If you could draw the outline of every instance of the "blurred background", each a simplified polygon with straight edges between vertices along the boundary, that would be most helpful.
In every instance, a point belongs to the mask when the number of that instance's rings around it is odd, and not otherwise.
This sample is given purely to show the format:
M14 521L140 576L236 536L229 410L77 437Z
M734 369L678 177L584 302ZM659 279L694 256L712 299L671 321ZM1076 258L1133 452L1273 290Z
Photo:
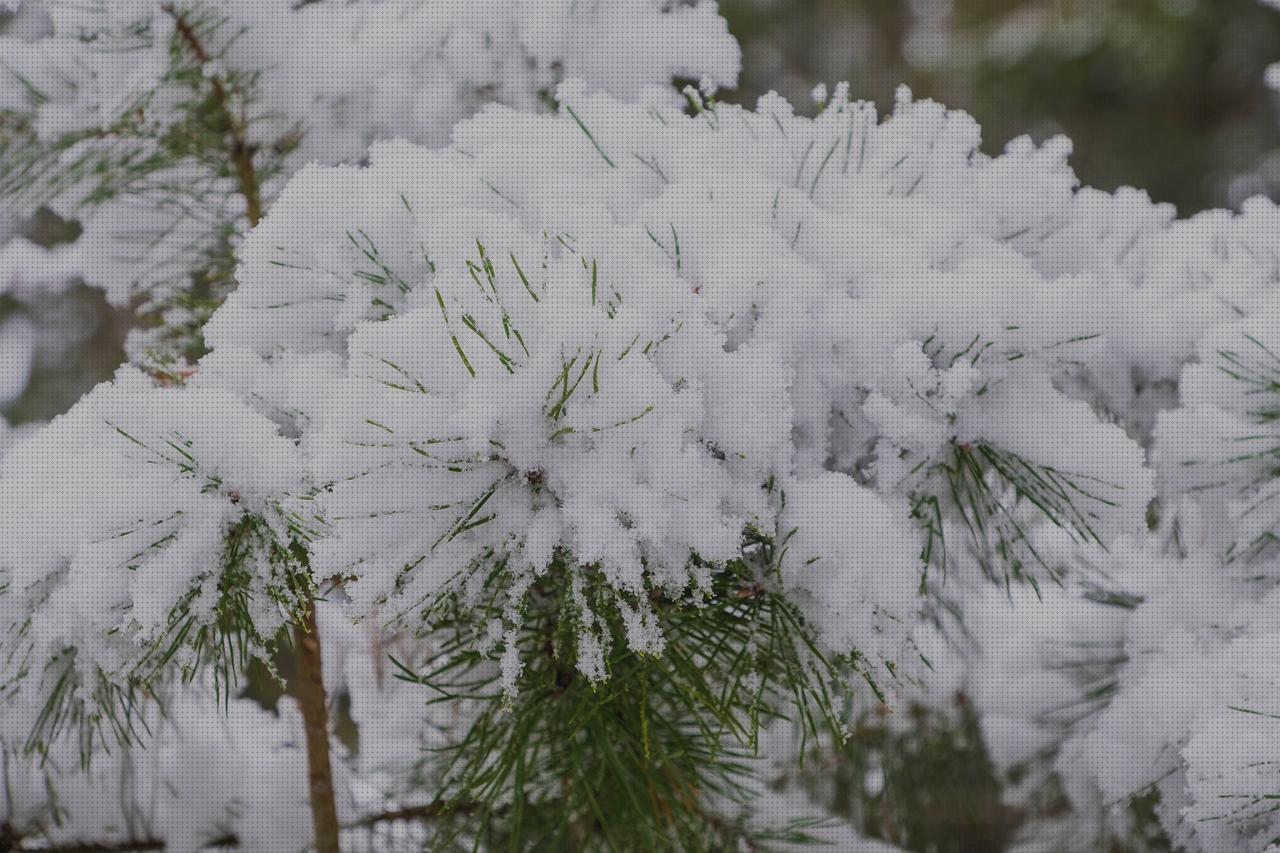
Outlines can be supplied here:
M1063 132L1075 141L1074 165L1084 183L1108 190L1125 184L1147 189L1155 200L1175 203L1183 216L1208 207L1235 206L1252 194L1280 194L1280 116L1275 95L1265 85L1266 68L1280 60L1280 11L1256 0L720 0L721 9L744 49L742 84L736 98L749 103L772 88L798 104L807 102L814 83L849 81L851 94L889 107L897 84L906 83L916 94L971 113L983 125L985 149L997 154L1008 140L1027 133L1038 140Z

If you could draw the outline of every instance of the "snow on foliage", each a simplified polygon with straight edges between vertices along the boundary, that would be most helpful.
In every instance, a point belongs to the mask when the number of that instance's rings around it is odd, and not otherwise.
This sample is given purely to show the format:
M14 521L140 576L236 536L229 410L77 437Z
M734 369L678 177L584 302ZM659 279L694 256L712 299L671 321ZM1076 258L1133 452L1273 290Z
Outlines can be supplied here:
M131 334L129 350L137 359L165 364L202 352L198 329L230 284L230 249L256 221L289 176L309 162L359 162L371 141L398 138L439 145L456 122L493 100L526 109L545 108L546 95L566 74L626 97L679 75L734 86L741 54L714 2L528 0L520 3L435 0L294 3L290 0L203 2L37 0L14 8L18 17L0 23L0 144L0 294L19 281L57 286L78 278L104 291L111 304L145 310L153 318ZM75 241L47 252L31 246L13 229L42 205L83 227Z
M119 845L164 839L171 850L199 850L218 839L235 836L241 849L266 852L288 850L311 833L307 804L305 755L301 748L301 722L293 706L282 707L279 717L244 698L224 705L208 687L186 687L174 695L162 715L153 704L142 717L151 735L147 749L119 749L97 756L90 767L83 768L74 741L61 743L41 762L24 761L17 756L31 719L6 713L0 738L7 750L0 759L7 793L4 821L15 828L37 826L50 845L73 847L86 842Z
M1041 580L1054 574L1040 529L1057 530L1067 542L1099 547L1121 535L1141 536L1153 491L1142 450L1088 404L1116 396L1116 354L1135 348L1115 315L1133 302L1135 282L1066 248L1074 239L1100 243L1082 219L1090 208L1120 207L1130 199L1075 192L1063 140L1038 148L1020 140L995 159L979 153L973 120L904 93L884 121L840 87L814 120L773 96L751 112L690 90L691 115L662 96L625 102L566 84L556 114L486 107L435 151L398 143L373 147L367 167L307 167L295 177L240 249L239 285L204 332L213 350L186 388L154 388L131 372L96 393L9 460L4 481L15 496L31 486L28 464L60 457L83 495L96 502L138 474L126 468L147 462L148 490L159 506L184 508L172 545L198 549L180 577L133 598L127 582L109 630L120 624L148 640L168 626L188 589L194 613L225 549L223 534L244 516L294 519L299 498L320 518L256 527L308 551L315 579L342 577L354 613L397 614L410 625L421 606L446 593L468 601L483 593L490 566L501 565L509 605L479 649L506 647L502 684L513 691L522 664L511 639L521 624L520 598L555 560L602 579L627 623L626 641L634 650L659 655L665 640L651 597L704 588L714 567L741 555L743 534L754 530L784 545L782 582L801 605L819 642L838 652L891 663L911 655L906 641L925 601L918 595L927 566ZM54 552L23 554L23 590L42 581L57 590L134 518L108 518ZM186 410L235 420L225 426L247 442L229 469L233 446L161 428ZM57 637L108 679L128 670L108 641ZM576 668L592 680L605 678L596 624L584 599ZM120 466L77 466L61 446L113 437L122 450ZM32 502L32 530L76 516L71 499ZM245 566L258 590L275 578L270 559ZM104 406L113 401L144 423L115 426ZM1201 277L1159 282L1173 293L1203 287ZM265 637L273 624L261 612L249 624Z
M46 428L10 450L0 466L0 486L10 525L0 555L5 585L4 683L11 686L12 698L43 709L30 736L30 745L41 749L68 729L77 729L83 748L105 735L130 735L130 721L120 718L118 705L132 706L170 664L190 675L209 662L234 673L265 644L311 591L311 581L289 553L289 542L307 536L307 487L296 448L266 419L223 390L159 388L134 368L124 368L113 383L101 385Z
M946 633L956 644L937 679L971 694L996 765L1021 774L1007 796L1024 807L1057 790L1074 809L1025 826L1021 850L1093 849L1149 830L1128 807L1134 794L1159 793L1152 813L1171 839L1193 851L1259 849L1274 836L1274 658L1280 438L1280 339L1276 333L1280 209L1264 200L1183 220L1139 192L1078 189L1066 140L1014 140L999 157L982 154L975 121L901 90L890 116L834 87L813 119L769 95L752 110L715 101L715 84L731 82L737 53L715 49L699 67L711 78L675 104L669 91L645 88L693 65L637 69L606 51L614 7L522 3L488 39L464 26L426 64L405 63L408 6L368 3L339 7L340 26L316 29L337 59L264 74L266 100L300 90L321 133L311 156L351 160L370 137L399 133L430 144L481 100L502 99L457 124L446 147L375 143L364 165L309 165L296 171L237 250L237 286L202 331L210 350L192 375L153 380L129 368L3 459L0 488L14 534L0 541L8 693L42 747L75 722L121 726L112 700L145 685L186 700L174 677L263 656L300 601L333 579L342 603L321 608L330 683L348 691L361 738L358 775L390 800L434 770L403 759L410 749L456 742L475 709L433 713L380 670L387 622L405 674L429 655L412 635L446 598L483 621L461 641L513 701L528 652L519 642L531 589L563 580L575 610L572 668L598 688L611 678L604 608L620 614L628 650L656 658L668 648L663 602L709 599L720 570L769 562L734 598L776 593L796 606L814 643L886 681ZM631 3L616 13L628 23L654 16L699 54L724 33L713 6ZM350 33L384 46L407 82L347 63ZM267 55L281 26L264 10L261 25L220 59ZM40 115L58 131L95 126L71 100ZM424 27L485 9L415 5ZM561 74L586 76L556 88L557 110L524 110ZM156 7L140 2L117 10L123 38L134 13L159 28ZM155 90L161 62L111 72L141 75L138 92ZM364 731L395 730L381 746ZM300 22L330 5L299 8Z
M358 160L372 140L394 137L439 144L455 122L491 100L534 109L542 92L566 73L622 95L681 76L708 76L724 86L735 83L740 55L713 3L665 4L657 0L614 2L381 2L295 4L284 0L235 0L210 6L137 0L81 3L47 0L26 11L47 21L39 37L0 35L6 65L0 77L0 109L29 114L34 136L45 144L71 143L59 155L72 180L61 179L47 199L59 213L86 226L76 245L85 278L122 304L138 286L181 274L193 261L184 247L218 237L212 223L235 224L247 212L236 183L240 176L203 160L195 138L188 158L170 149L191 111L210 108L190 78L190 68L219 83L227 99L246 88L237 121L250 159L275 147L289 153L274 171L286 174L310 161ZM98 180L90 166L126 162L127 181ZM159 230L162 240L140 247L135 235ZM186 202L168 197L180 186L188 187Z
M1065 143L1038 150L1019 142L1000 159L977 154L978 129L968 117L902 95L896 114L881 123L870 105L848 102L844 88L817 119L801 118L777 98L765 98L756 112L695 98L692 117L655 100L629 104L562 86L560 114L539 116L493 106L458 127L450 149L375 146L366 169L310 167L295 179L241 250L240 286L205 329L214 349L200 381L231 361L239 383L255 358L264 377L318 354L347 355L346 376L310 414L303 439L331 528L314 553L322 574L352 575L356 599L379 603L393 593L420 603L485 554L519 555L529 582L559 548L600 569L621 594L699 582L684 565L691 551L712 563L733 557L741 530L870 523L885 532L825 546L801 532L830 558L794 568L802 587L811 573L836 572L814 588L853 583L843 566L877 565L873 591L898 582L900 615L910 615L919 566L886 501L928 526L934 557L971 539L995 570L1033 571L1024 529L1038 509L1086 540L1140 531L1152 484L1138 447L1051 381L1108 355L1103 337L1112 320L1084 307L1104 303L1118 289L1084 275L1051 286L1017 247L1042 245L1072 208ZM786 496L794 478L801 501L843 505L846 488L865 490L866 522L792 514L778 527L762 486L774 480ZM1020 190L1029 183L1046 186L1050 210L1033 209ZM843 473L812 480L833 456ZM658 637L636 635L639 648L659 648ZM959 482L972 503L951 500Z

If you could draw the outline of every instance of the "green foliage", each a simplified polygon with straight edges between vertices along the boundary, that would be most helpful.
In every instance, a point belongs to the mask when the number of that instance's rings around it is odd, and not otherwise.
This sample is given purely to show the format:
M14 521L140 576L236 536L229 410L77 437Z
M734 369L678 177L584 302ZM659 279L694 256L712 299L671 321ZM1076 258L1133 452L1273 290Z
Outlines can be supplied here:
M451 593L428 605L434 655L420 673L400 664L401 677L425 685L433 702L473 703L478 712L463 738L442 752L441 806L451 818L435 837L438 848L469 843L478 849L660 850L734 850L742 838L765 850L771 840L803 840L812 824L804 821L767 829L744 826L734 815L761 792L754 761L761 726L777 719L796 725L809 740L824 731L838 741L845 729L837 711L865 669L857 658L839 660L818 649L797 607L775 591L777 547L756 537L733 564L712 570L706 588L671 597L656 588L648 594L663 630L665 646L661 654L644 654L629 648L619 595L592 567L575 567L564 553L520 597L517 648L523 662L514 693L504 690L495 650L476 643L509 613L506 597L511 577L501 560L483 569L484 598L479 607ZM605 680L591 681L575 667L587 636L594 636L604 646Z
M86 671L77 664L77 649L69 646L46 661L33 660L23 639L30 622L14 627L5 642L4 654L22 661L13 684L0 687L6 693L35 669L46 688L45 702L24 745L25 752L45 754L51 744L70 733L79 740L81 761L87 765L97 750L110 751L114 746L134 744L146 730L146 706L157 702L163 710L166 683L176 680L190 681L208 674L222 701L229 701L253 661L262 662L276 681L281 679L271 666L274 652L288 636L287 628L311 599L314 588L303 547L295 541L283 548L263 517L247 513L228 530L214 589L204 590L206 578L198 578L189 592L173 607L164 630L147 639L142 654L132 660L126 672ZM264 634L261 627L264 597L279 614L278 629ZM264 559L272 567L265 583L259 576ZM213 595L211 606L200 599ZM150 547L163 546L163 539Z
M834 812L849 819L869 835L911 850L932 853L961 853L1002 850L1012 838L1022 815L1001 802L1002 780L986 754L977 717L959 696L954 715L912 706L904 709L912 724L908 727L889 725L880 713L868 714L848 740L820 753L805 773L816 795L830 800Z
M1100 508L1116 505L1105 494L1120 487L1035 462L1023 456L985 444L955 444L949 459L931 461L924 470L924 485L912 496L912 514L926 535L921 558L927 565L948 566L947 521L954 516L966 532L970 552L990 578L1003 580L1006 585L1015 580L1037 585L1036 568L1055 580L1055 571L1036 550L1027 534L1032 522L1022 514L1027 507L1083 543L1105 545L1094 530Z
M1231 485L1239 502L1238 519L1254 528L1255 534L1251 539L1234 542L1226 552L1230 560L1249 560L1273 552L1280 539L1280 528L1276 527L1277 507L1280 503L1280 435L1274 429L1280 421L1280 354L1253 333L1241 332L1243 346L1216 350L1216 371L1243 387L1244 405L1238 413L1258 428L1232 438L1235 452L1216 465L1223 478L1197 487L1206 490ZM1255 472L1242 476L1235 471L1241 465ZM1185 460L1183 465L1204 465L1202 460Z
M1108 853L1173 853L1181 848L1175 846L1166 833L1155 811L1161 800L1159 789L1154 786L1131 797L1127 804L1130 822L1128 829L1124 837L1112 840Z
M14 210L34 210L40 205L57 204L68 217L90 219L97 207L117 200L170 214L161 225L111 229L112 254L129 259L138 295L135 306L142 332L139 346L159 376L173 376L205 352L200 329L235 284L233 249L245 224L255 225L263 213L262 186L282 173L285 158L298 146L300 128L291 128L267 147L249 144L249 124L269 118L256 108L257 72L226 69L220 60L240 34L213 3L193 2L164 5L163 10L177 25L169 45L170 64L155 90L141 94L96 128L41 139L34 130L36 111L50 96L28 84L29 110L0 112L0 202ZM142 51L157 38L149 26L122 34L96 33L90 43L104 51Z
M1243 333L1243 337L1252 347L1244 353L1233 350L1218 350L1217 354L1221 361L1218 370L1233 380L1244 384L1248 389L1247 394L1258 402L1246 412L1251 419L1260 424L1269 424L1280 420L1280 355L1253 334Z

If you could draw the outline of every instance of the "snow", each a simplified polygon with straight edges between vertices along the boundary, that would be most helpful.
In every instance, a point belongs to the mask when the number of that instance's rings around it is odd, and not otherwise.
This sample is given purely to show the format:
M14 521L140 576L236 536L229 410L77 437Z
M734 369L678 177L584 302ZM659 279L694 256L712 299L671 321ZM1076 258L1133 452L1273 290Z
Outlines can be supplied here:
M779 548L780 581L822 648L906 673L895 687L925 703L965 690L980 717L992 761L1023 780L1005 793L1020 806L1057 787L1073 809L1030 825L1019 849L1094 850L1129 831L1128 795L1155 788L1162 827L1190 851L1260 849L1280 828L1266 801L1279 757L1271 672L1280 637L1280 480L1280 207L1263 199L1185 219L1131 187L1108 193L1077 186L1067 139L1017 140L988 157L975 120L901 89L886 116L839 86L814 88L815 118L770 94L751 109L715 101L736 79L739 55L713 3L318 3L296 8L237 0L227 9L252 27L211 73L264 64L264 105L283 114L253 127L265 145L301 119L312 130L268 193L266 218L248 231L243 200L225 180L210 183L218 221L234 223L238 285L203 330L211 351L179 385L127 367L46 427L17 430L0 421L5 713L0 716L5 747L19 744L65 676L92 715L101 690L132 683L183 619L212 626L229 563L243 571L252 648L260 659L307 585L343 579L320 613L330 691L346 692L362 744L343 786L353 798L401 801L413 775L434 772L419 751L456 741L475 707L427 704L424 688L386 676L387 649L412 665L430 655L416 637L424 603L456 594L464 606L498 600L475 640L509 699L520 687L522 595L549 572L563 571L579 620L575 666L592 683L609 679L595 583L621 617L629 649L658 656L669 642L653 602L698 591L708 569L742 559L744 534L766 536ZM232 830L247 849L282 850L303 836L297 718L236 701L219 717L195 674L200 652L182 641L158 689L172 707L153 745L57 780L76 816L69 833L111 839L116 803L93 803L89 786L150 761L125 794L155 801L147 830L188 848ZM54 96L35 112L42 137L99 127L141 92L157 91L155 110L175 109L162 38L142 42L126 64L78 39L81 28L128 40L132 23L172 26L152 2L89 10L54 4L45 36L0 36L6 53ZM143 193L92 208L76 243L49 251L4 231L0 291L60 285L80 271L118 303L134 297L141 270L189 271L164 252L122 255L119 228L171 223L172 213ZM39 344L28 319L0 324L0 403L20 395ZM22 793L2 815L25 826L41 821L50 772L2 754ZM191 183L208 175L184 160L165 177ZM288 794L269 803L253 797L248 778ZM202 235L204 223L182 219L168 240ZM31 107L12 86L0 86L0 105ZM671 77L703 78L681 100ZM502 566L501 589L482 589L491 566ZM72 192L55 203L66 214L85 199Z
M73 666L86 685L131 679L175 625L176 614L189 613L198 625L211 622L229 541L242 541L259 633L269 637L283 618L266 592L276 580L269 549L252 547L253 536L235 540L229 532L247 516L261 517L272 535L285 542L291 522L288 502L309 492L294 444L279 436L274 425L222 389L159 388L133 368L123 368L113 383L103 383L50 425L10 449L0 464L0 489L9 533L0 549L8 588L2 600L11 627L28 626L6 640L5 678L23 675L30 668L43 675L25 682L35 702L66 665ZM176 660L190 666L185 650Z

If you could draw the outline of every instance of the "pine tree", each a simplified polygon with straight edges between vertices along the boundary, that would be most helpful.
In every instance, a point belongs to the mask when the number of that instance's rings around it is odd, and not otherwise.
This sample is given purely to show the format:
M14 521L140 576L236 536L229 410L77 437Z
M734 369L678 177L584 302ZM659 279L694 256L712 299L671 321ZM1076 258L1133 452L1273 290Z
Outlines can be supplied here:
M120 372L0 459L0 543L5 844L83 842L121 849L352 847L399 849L785 849L823 839L850 850L865 843L840 814L903 843L915 843L909 819L872 819L848 774L826 791L813 771L827 762L900 787L911 745L929 734L894 706L959 717L956 753L985 741L984 785L1031 815L1016 842L1024 850L1172 843L1204 851L1262 845L1274 834L1268 668L1275 622L1251 597L1274 591L1278 354L1272 293L1280 276L1275 204L1182 220L1136 191L1079 190L1065 140L1014 140L1000 156L983 155L975 121L901 90L891 115L819 86L812 118L774 94L748 109L717 100L738 56L710 4L536 5L484 26L469 18L421 54L406 20L435 27L431 4L186 5L138 1L122 7L24 3L21 14L47 14L35 35L4 38L15 52L0 138L5 223L44 205L85 225L77 241L48 251L8 245L102 286L155 321ZM616 55L617 24L641 21L661 47L631 66ZM119 791L119 809L94 806L101 785ZM972 698L959 711L935 706L958 691ZM677 93L673 75L706 79Z

